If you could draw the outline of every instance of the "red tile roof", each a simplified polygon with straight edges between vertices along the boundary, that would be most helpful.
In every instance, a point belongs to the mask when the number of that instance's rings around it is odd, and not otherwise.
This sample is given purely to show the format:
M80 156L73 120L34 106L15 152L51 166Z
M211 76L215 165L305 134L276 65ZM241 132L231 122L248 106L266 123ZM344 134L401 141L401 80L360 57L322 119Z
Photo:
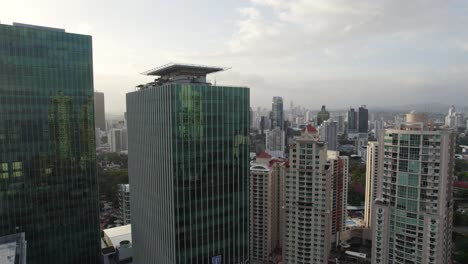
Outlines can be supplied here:
M310 124L308 124L306 128L309 133L313 133L317 132L316 128L314 127Z
M257 155L257 158L271 158L272 156L265 152L260 153L262 154Z

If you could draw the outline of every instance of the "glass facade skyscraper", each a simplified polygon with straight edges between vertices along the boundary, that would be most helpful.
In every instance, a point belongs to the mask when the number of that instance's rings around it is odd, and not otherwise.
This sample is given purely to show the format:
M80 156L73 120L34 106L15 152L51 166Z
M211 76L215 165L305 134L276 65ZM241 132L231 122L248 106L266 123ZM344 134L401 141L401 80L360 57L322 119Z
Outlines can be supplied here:
M153 83L140 86L140 90L127 94L127 109L129 144L129 177L131 188L132 231L134 250L134 262L139 263L243 263L248 259L249 163L249 88L239 87L213 86L203 80L211 68L188 65L169 65L156 72L147 74L162 76Z
M386 129L384 134L379 137L379 157L377 186L377 197L371 207L372 211L371 224L373 234L372 263L381 264L406 263L419 264L444 264L451 263L452 246L454 158L456 138L455 134L451 129L438 128L428 121L425 114L409 113L407 117L407 123L397 125L391 129Z
M27 243L27 263L99 263L100 250L99 215L95 157L93 95L92 42L90 36L65 33L65 30L18 24L12 25L0 25L0 237L24 232Z
M358 114L355 110L354 108L350 108L350 109L347 114L347 130L348 134L350 133L354 133L358 132L358 127L357 123L358 119Z
M359 133L368 133L368 110L365 106L361 106L358 110L358 129Z
M273 97L272 107L271 118L270 116L271 122L271 130L272 130L277 127L279 127L282 131L284 128L284 115L283 102L283 98L281 97L277 96Z

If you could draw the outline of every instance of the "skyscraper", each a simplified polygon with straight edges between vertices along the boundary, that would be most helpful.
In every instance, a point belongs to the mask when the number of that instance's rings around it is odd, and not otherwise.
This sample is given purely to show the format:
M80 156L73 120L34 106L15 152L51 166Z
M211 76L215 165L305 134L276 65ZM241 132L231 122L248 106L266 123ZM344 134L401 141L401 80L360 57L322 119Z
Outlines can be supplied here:
M302 133L290 147L289 166L286 170L286 178L284 179L285 193L285 234L284 257L286 263L328 263L329 252L331 247L332 225L331 205L332 197L331 187L332 181L330 166L328 161L327 148L325 143L320 140L316 129L309 124Z
M340 114L337 118L338 127L337 131L338 130L337 134L339 135L343 135L344 134L346 129L345 126L345 116L341 115Z
M331 120L327 120L322 123L322 124L320 128L320 137L323 141L327 142L328 147L327 145L328 150L331 150L336 151L338 148L338 136L337 132L338 128L338 123L335 121Z
M323 104L321 110L317 115L317 124L315 125L319 126L325 121L329 119L330 117L330 113L326 110L326 106L324 105Z
M340 156L338 151L327 151L327 158L330 165L329 169L331 176L331 191L332 195L331 200L331 220L332 224L331 229L331 233L333 237L333 241L336 241L337 235L339 239L339 233L346 230L345 219L346 221L347 212L346 208L347 204L348 183L349 165L349 158L346 156Z
M271 129L275 129L273 128L278 127L282 130L284 129L284 116L283 103L283 99L284 98L275 96L273 99L271 117Z
M127 94L127 109L129 144L129 178L131 189L132 232L134 249L134 262L140 263L242 263L248 259L249 183L249 89L242 87L215 86L206 81L207 74L223 70L222 68L192 65L169 64L144 73L150 76L160 76L153 82L139 86L139 90Z
M250 169L250 256L250 263L255 264L274 263L281 251L284 237L283 212L281 200L282 200L282 187L281 185L284 172L284 167L279 160L272 159L272 157L265 152L257 156L256 162Z
M59 29L14 23L13 26L0 24L0 225L0 237L24 233L27 246L27 263L99 263L100 251L99 214L95 154L95 132L94 127L92 41L90 36L67 33L63 29Z
M272 130L266 132L266 137L265 135L266 143L266 147L265 151L270 155L281 158L284 157L286 144L285 143L285 132L278 127L277 127Z
M100 129L102 131L106 131L105 109L105 106L104 93L100 92L94 92L94 103L95 123L95 127Z
M358 132L361 133L368 133L368 110L365 105L358 108Z
M375 138L378 138L381 132L384 128L384 122L382 118L378 120L375 120L374 125Z
M373 236L372 263L393 263L438 264L451 263L452 240L453 204L453 188L455 135L451 129L439 129L429 122L425 114L409 113L407 117L407 123L397 125L394 129L385 129L385 136L379 139L379 148L380 161L384 163L379 168L380 174L376 201L373 205L372 228Z
M130 201L130 185L128 184L119 184L118 187L118 195L119 205L120 217L124 225L131 224L131 220Z
M379 174L379 142L368 142L367 149L366 181L365 200L364 220L366 227L370 227L372 222L372 206L374 202L377 197L378 184Z
M110 130L109 131L108 136L108 140L111 153L112 152L116 152L127 151L128 149L128 136L127 129L125 128L117 129L119 128L114 128Z
M347 130L348 134L355 133L359 132L358 131L358 127L357 122L358 117L357 113L354 108L350 108L350 109L347 114L347 126L348 124Z

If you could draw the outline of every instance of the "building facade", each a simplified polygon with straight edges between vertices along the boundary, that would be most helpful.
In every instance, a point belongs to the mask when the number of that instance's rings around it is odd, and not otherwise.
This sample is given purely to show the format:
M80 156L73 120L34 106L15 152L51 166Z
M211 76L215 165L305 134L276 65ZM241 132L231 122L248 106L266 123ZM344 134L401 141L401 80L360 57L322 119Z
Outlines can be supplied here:
M368 110L365 105L358 108L358 132L361 133L368 133L369 128L368 124L369 118Z
M338 135L343 135L345 133L346 129L345 124L346 126L345 120L345 116L341 115L337 116L336 118L338 125Z
M131 224L131 220L130 199L130 185L128 184L119 184L118 187L118 192L119 208L121 220L121 222L122 220L124 225Z
M110 151L111 152L116 152L127 151L128 149L128 136L127 129L125 128L120 128L122 129L116 128L114 128L109 130L108 136L108 140Z
M385 134L379 142L380 161L382 165L380 171L382 178L378 180L378 197L373 206L372 228L373 236L372 263L393 263L438 264L451 263L452 243L453 199L453 189L455 134L451 129L440 129L434 126L429 122L424 114L407 114L407 123L398 125L394 129L385 129Z
M338 148L338 123L335 121L331 120L327 120L325 121L324 121L319 129L320 131L320 137L323 141L327 142L328 147L327 145L328 150L331 150L336 151Z
M266 131L266 135L265 138L266 142L266 146L265 151L270 155L281 158L284 157L286 144L285 141L285 132L278 127L277 127L270 131Z
M320 140L316 129L309 124L302 133L302 135L298 137L290 148L289 163L284 181L285 203L284 201L285 215L285 236L284 255L285 263L294 263L298 264L315 263L328 263L328 258L331 246L331 235L332 222L331 207L332 195L330 191L332 182L329 167L326 144Z
M135 263L242 263L248 259L249 239L249 142L249 88L240 87L216 86L206 82L206 75L212 72L221 71L223 68L176 64L169 64L145 73L151 76L160 76L154 82L139 86L139 90L127 94L127 117L129 141L129 182L132 189L131 193L132 231Z
M350 109L347 114L347 132L348 134L357 133L358 131L358 115L354 108L350 108Z
M250 169L250 219L249 223L250 227L250 249L249 253L250 263L255 264L262 264L277 263L276 261L281 254L282 250L284 231L283 221L284 217L281 200L282 196L281 180L284 175L284 167L280 161L276 160L272 160L270 155L270 158L261 158L257 157L256 163Z
M284 115L283 102L283 98L281 97L277 96L273 97L272 107L271 118L270 116L271 124L271 130L272 130L277 127L279 127L282 131L284 128Z
M367 147L366 180L365 201L364 220L366 227L370 227L372 222L372 206L377 197L378 185L379 173L379 143L374 141L368 143Z
M95 131L94 127L92 41L90 36L67 33L62 29L58 29L13 23L13 26L0 24L0 205L0 237L14 234L23 233L27 242L27 263L99 263L100 249L99 214L95 154Z
M345 223L347 215L347 209L346 211L347 201L348 186L349 176L349 158L346 156L340 156L338 151L327 151L327 158L330 165L329 169L331 176L331 190L332 194L331 201L331 225L331 232L333 240L331 241L339 241L339 234L347 229Z
M94 103L95 123L95 128L99 128L102 131L106 131L105 107L105 104L104 93L100 92L94 92Z

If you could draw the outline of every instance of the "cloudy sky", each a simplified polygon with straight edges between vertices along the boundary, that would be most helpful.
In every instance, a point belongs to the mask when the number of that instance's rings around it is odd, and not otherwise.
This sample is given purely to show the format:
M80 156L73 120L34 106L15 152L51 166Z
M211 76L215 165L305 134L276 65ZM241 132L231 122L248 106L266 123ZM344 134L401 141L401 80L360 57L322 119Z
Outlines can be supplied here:
M0 0L0 22L8 24L18 22L64 28L69 32L89 34L93 36L95 89L106 93L106 112L119 113L125 111L125 93L133 90L136 85L153 80L138 73L169 62L179 62L232 67L228 71L209 76L219 84L247 86L251 88L251 105L269 107L273 96L283 96L287 104L292 100L297 104L316 109L325 103L330 109L366 104L370 107L439 102L449 104L468 105L468 1L464 0L261 0L112 0L82 0L78 1L60 0Z

